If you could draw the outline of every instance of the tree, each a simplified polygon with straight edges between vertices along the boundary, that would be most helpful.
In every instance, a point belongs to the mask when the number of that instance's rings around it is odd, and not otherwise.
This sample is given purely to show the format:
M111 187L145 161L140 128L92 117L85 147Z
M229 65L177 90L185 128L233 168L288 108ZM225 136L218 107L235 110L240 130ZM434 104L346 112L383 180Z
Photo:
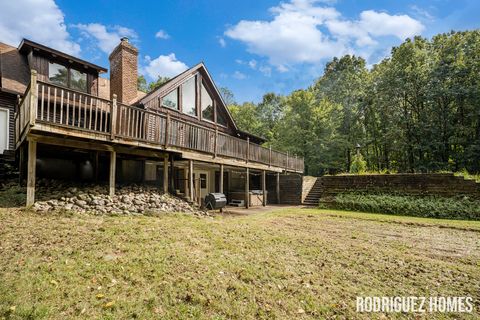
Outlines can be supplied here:
M139 75L137 79L137 90L147 93L148 91L147 82L144 76L143 75Z
M158 76L157 80L153 82L150 82L148 86L149 88L149 92L150 92L160 87L168 81L171 79L168 77L166 77Z
M221 87L220 86L219 91L224 101L227 106L236 104L233 92L226 87Z

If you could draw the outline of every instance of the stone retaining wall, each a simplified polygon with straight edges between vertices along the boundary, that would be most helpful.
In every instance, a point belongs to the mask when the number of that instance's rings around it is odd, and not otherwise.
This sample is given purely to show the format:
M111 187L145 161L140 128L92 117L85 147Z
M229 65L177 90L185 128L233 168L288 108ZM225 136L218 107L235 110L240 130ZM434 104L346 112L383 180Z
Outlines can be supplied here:
M326 176L320 177L321 191L322 197L333 196L339 193L348 192L373 192L396 193L416 195L431 195L448 196L466 195L480 198L480 184L472 180L466 180L462 177L455 176L451 174L387 174L385 175L355 175L333 176Z

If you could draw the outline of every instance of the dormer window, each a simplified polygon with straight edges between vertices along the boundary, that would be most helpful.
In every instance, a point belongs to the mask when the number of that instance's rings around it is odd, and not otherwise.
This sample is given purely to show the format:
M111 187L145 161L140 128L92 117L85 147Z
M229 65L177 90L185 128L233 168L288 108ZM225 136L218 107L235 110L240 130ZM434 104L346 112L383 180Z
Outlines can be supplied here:
M70 69L70 87L73 89L80 91L86 92L87 90L87 74L74 69Z
M68 70L65 66L55 63L49 63L49 80L51 83L67 87L68 85Z
M87 92L87 74L72 68L67 68L66 66L53 62L49 62L49 82L58 85L71 88L78 91Z

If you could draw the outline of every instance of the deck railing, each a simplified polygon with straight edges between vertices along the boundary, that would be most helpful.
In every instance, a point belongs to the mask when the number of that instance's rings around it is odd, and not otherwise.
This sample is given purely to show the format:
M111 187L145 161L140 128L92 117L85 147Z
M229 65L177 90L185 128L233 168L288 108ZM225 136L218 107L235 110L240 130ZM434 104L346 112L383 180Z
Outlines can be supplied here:
M36 80L36 75L33 71L31 82L23 98L19 103L16 115L16 127L17 137L21 137L27 128L36 122L70 128L100 134L113 139L121 139L141 141L161 145L166 148L170 146L246 161L284 168L284 169L303 172L304 167L303 159L264 147L246 140L240 139L166 114L149 111L141 108L118 103L115 97L110 101L95 96Z

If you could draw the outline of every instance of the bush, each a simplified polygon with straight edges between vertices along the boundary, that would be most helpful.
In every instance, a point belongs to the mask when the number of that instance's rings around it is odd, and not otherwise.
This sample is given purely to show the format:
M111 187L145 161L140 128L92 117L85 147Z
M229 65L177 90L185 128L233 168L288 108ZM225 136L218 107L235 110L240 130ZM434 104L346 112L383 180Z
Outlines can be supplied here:
M367 171L367 164L362 155L360 154L362 153L358 153L354 155L352 162L350 166L350 173L355 174L361 174Z
M400 215L436 218L463 219L470 220L480 220L480 201L466 197L457 197L453 198L429 196L396 195L388 194L372 194L345 193L336 195L333 202L320 202L320 208L331 208L345 210Z

